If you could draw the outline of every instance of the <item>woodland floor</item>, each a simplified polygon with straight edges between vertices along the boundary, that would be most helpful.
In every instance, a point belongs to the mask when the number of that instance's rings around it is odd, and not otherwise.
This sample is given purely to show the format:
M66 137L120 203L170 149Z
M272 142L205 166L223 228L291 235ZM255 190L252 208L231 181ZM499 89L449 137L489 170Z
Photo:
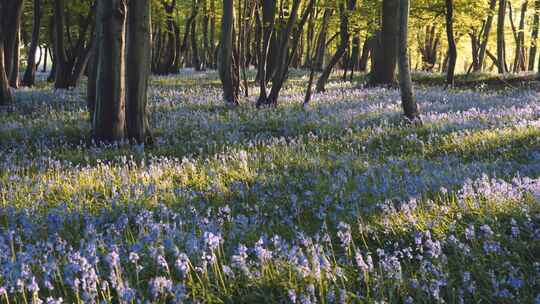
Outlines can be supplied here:
M537 83L523 76L496 82L490 76L458 77L457 87L446 91L440 75L417 74L417 96L425 125L419 127L402 124L399 90L388 88L367 88L362 85L363 75L344 83L336 73L323 94L315 94L308 108L301 107L307 78L304 71L292 71L277 108L257 110L254 105L258 91L255 87L235 110L223 106L217 73L185 71L178 75L153 77L150 92L150 116L155 146L95 145L89 142L90 125L84 99L85 87L69 91L54 91L42 80L37 88L17 90L14 111L0 113L0 303L63 302L178 303L437 303L540 303L540 95Z

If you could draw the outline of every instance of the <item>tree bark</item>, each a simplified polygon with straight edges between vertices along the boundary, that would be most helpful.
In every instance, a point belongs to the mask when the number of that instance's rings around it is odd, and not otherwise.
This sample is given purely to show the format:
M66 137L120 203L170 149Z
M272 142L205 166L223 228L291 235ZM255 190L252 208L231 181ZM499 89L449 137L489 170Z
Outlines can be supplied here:
M340 19L340 43L335 53L328 64L323 71L317 82L316 87L316 92L321 92L325 91L325 85L327 81L333 68L338 62L345 54L347 50L349 43L349 34L348 30L349 24L348 15L350 11L354 10L356 0L348 0L347 6L343 3L339 3Z
M326 41L328 25L329 25L330 19L333 13L333 9L327 8L324 12L322 21L321 26L321 38L316 46L316 52L314 66L315 71L322 71L323 69L326 46L327 41Z
M498 70L499 74L503 74L507 72L506 66L505 51L505 26L506 8L506 4L507 4L506 0L499 0L498 18L497 23L497 50Z
M0 23L0 106L6 106L12 104L13 100L11 92L9 85L4 63L5 62L4 53L5 29L4 20L6 20L6 16L7 11L6 6L6 0L0 0L0 18L1 16Z
M274 27L276 10L276 0L263 1L262 12L262 41L261 48L259 52L258 76L260 91L258 100L257 105L259 106L265 103L267 98L267 87L266 89L267 79L268 59L271 40L273 35L275 35L274 31Z
M447 86L454 86L454 76L457 57L457 49L455 40L454 35L453 20L454 16L453 5L453 0L445 0L446 8L446 28L448 44L448 58L447 81Z
M55 62L56 66L55 73L55 88L60 89L65 89L69 88L69 84L70 72L68 66L68 60L66 52L64 34L63 35L65 24L65 7L64 0L54 0L54 16L55 20L54 24Z
M17 89L19 85L19 46L21 23L23 4L23 0L10 0L5 3L3 8L5 15L3 16L4 28L4 60L6 75L7 75L10 86Z
M107 1L98 1L98 12L97 16L98 24L98 34L97 38L98 44L98 67L96 83L96 102L93 120L93 138L96 142L100 142L104 141L108 142L122 140L125 136L125 68L124 55L126 12L126 5L125 0L111 0Z
M399 29L398 22L399 24L398 16L399 0L383 0L382 17L382 26L380 38L377 48L374 53L374 70L372 73L371 84L376 85L389 85L395 83L395 72L397 56L397 38Z
M489 14L485 22L484 30L483 31L481 44L479 48L479 56L478 54L479 67L475 68L473 72L479 72L484 64L486 52L492 25L493 23L494 15L494 11L496 8L497 4L497 0L490 0L489 10L490 8Z
M411 76L410 71L408 51L408 24L410 5L408 0L402 0L399 6L399 39L398 58L399 56L399 80L401 92L403 110L406 117L410 122L417 123L421 123L418 106L415 99Z
M149 77L151 58L151 46L150 39L151 21L150 12L151 0L138 0L129 2L128 24L127 57L126 110L126 123L128 139L132 140L138 143L147 143L151 142L146 106L147 104L147 90Z
M28 58L26 70L22 81L23 85L31 87L35 84L35 75L37 67L35 60L36 55L36 51L38 47L39 41L40 26L41 14L41 0L34 0L33 15L32 36L27 58Z
M191 26L190 31L192 58L192 63L196 71L200 71L202 69L200 60L199 55L198 45L196 33L196 27L197 25L196 18L198 14L198 6L199 6L198 2L194 1L193 6L193 11L192 15L194 19Z
M235 74L238 74L234 71L233 56L233 36L234 18L233 14L234 6L233 0L223 0L223 10L220 45L220 52L218 61L219 73L223 89L223 97L226 104L234 106L238 105L238 79L236 79Z

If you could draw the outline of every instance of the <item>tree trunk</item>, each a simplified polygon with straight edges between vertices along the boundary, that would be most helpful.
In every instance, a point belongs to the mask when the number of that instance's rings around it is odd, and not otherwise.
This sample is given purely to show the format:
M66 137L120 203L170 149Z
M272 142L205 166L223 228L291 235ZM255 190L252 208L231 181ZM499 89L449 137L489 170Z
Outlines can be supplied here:
M126 5L125 0L111 0L107 1L98 1L98 12L97 16L98 24L98 34L97 38L98 46L98 67L96 83L96 102L93 123L93 138L96 142L109 141L117 141L125 138L125 69L124 56L126 9Z
M524 44L525 44L524 28L525 26L525 16L528 6L528 1L526 0L522 4L520 14L519 28L517 30L514 24L513 15L510 2L508 2L510 13L510 18L516 44L514 61L513 66L513 72L517 73L526 69L526 57Z
M266 86L267 82L268 68L268 59L271 40L273 35L275 35L274 30L274 26L276 10L276 0L263 1L262 14L262 43L261 48L259 51L258 77L260 90L260 94L257 103L258 107L259 106L265 103L267 98L267 90Z
M454 86L454 75L457 57L457 49L455 40L454 36L453 21L454 12L453 14L453 0L445 0L446 8L446 28L448 43L448 58L447 81L447 86Z
M192 63L196 71L200 71L201 69L198 47L196 32L196 28L197 24L196 19L198 12L198 2L194 2L193 12L192 15L194 19L191 26L190 30L192 58Z
M294 0L292 6L289 17L287 21L286 26L283 32L280 47L278 51L278 64L274 75L272 79L272 86L271 91L265 104L273 106L277 106L277 102L280 91L287 77L288 69L293 55L297 50L298 44L302 29L313 9L315 0L310 0L299 22L297 24L296 21L299 8L300 0ZM293 26L296 24L296 31L293 32ZM289 45L292 47L289 53ZM291 42L289 37L293 37Z
M399 66L399 80L401 92L403 110L406 117L410 122L417 123L421 122L420 120L419 111L414 94L410 70L408 54L408 24L410 5L408 0L402 0L399 6L399 38L398 48Z
M151 57L150 33L151 25L150 11L151 0L138 0L129 2L128 24L127 57L126 109L126 123L128 139L133 140L138 143L151 142L146 106L147 104L147 90L149 77Z
M98 44L97 38L95 38L92 47L90 54L88 69L89 69L87 87L87 107L89 111L90 115L90 121L92 121L95 109L96 95L96 90L97 72L98 68L97 65L99 62L98 53L99 55L97 43ZM96 27L100 27L97 23ZM98 35L96 28L96 36Z
M371 36L365 40L362 49L362 53L359 60L358 65L358 70L362 72L366 72L367 70L367 66L370 55L372 52L376 42L375 36Z
M329 25L330 19L333 13L333 9L327 8L324 12L322 21L321 26L321 38L316 46L316 52L314 66L315 71L322 71L323 67L327 41L326 41L328 25Z
M506 0L499 0L498 18L497 23L497 50L498 70L499 74L503 74L507 72L506 66L505 51L505 37L504 39L505 31L506 4L507 4Z
M55 48L55 62L56 66L55 75L55 88L60 89L65 89L69 88L69 84L70 72L68 66L68 61L66 52L64 34L63 35L65 24L65 7L64 0L54 0L54 15L55 21L54 26L55 34L54 38Z
M14 88L18 88L19 82L19 46L21 23L23 4L23 0L8 0L3 9L5 13L3 17L4 27L4 58L5 70L10 86Z
M26 70L22 81L23 85L31 87L35 84L35 75L37 67L35 62L36 52L39 43L39 39L41 14L41 0L34 0L33 15L32 36L27 58L28 58Z
M540 19L539 12L540 14L540 0L536 0L535 3L535 7L532 27L531 40L531 44L529 52L529 59L528 70L530 71L534 71L536 61L537 45L539 29Z
M0 23L0 106L5 106L10 105L13 101L11 91L9 85L5 68L4 63L4 43L3 26L1 21ZM0 17L3 17L4 11L3 12L4 7L2 1L0 0Z
M479 48L479 53L478 57L479 65L479 69L475 69L474 72L479 72L484 64L487 47L490 33L494 17L494 11L496 8L497 4L497 0L490 0L489 14L485 22L484 30L483 31L482 36L482 40L481 44Z
M234 18L233 14L234 6L233 0L223 0L223 11L221 31L219 62L218 64L220 77L223 88L223 97L226 104L235 106L238 105L238 79L235 79L235 74L233 62L233 36Z
M344 3L339 3L340 19L340 43L335 53L328 64L323 71L317 82L316 87L316 92L321 92L325 91L325 85L329 77L331 72L334 67L338 62L345 54L347 50L349 43L349 36L348 27L349 23L348 19L348 15L350 11L354 10L356 0L348 0L347 6L346 8Z
M371 83L374 85L387 85L395 83L395 73L397 54L397 38L399 29L398 22L398 16L399 0L383 0L382 17L382 29L378 46L374 53L374 71L372 72Z

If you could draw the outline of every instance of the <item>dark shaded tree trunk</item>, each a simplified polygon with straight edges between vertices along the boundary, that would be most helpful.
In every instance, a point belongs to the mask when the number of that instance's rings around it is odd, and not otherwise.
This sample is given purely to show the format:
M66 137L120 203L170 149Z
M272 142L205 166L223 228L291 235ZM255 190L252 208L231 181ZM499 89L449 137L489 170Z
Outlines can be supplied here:
M309 14L312 13L315 2L315 0L311 0L309 1L303 14L298 23L296 21L299 9L300 0L294 0L292 6L289 17L287 21L286 26L283 32L277 59L279 59L275 73L272 79L272 87L265 105L277 106L278 97L284 83L287 78L288 70L293 56L296 52L299 44L299 40L301 36L302 29L307 21ZM293 32L293 28L296 23L296 30ZM289 45L291 46L291 50L289 52ZM292 40L288 38L292 36Z
M397 38L399 29L398 22L398 16L399 0L383 0L382 17L382 26L380 38L378 45L374 53L374 71L372 71L371 80L371 85L389 85L395 83L395 73L397 57Z
M4 19L4 59L5 69L8 79L9 85L14 88L18 88L19 84L19 57L20 53L19 49L22 13L23 5L23 0L9 0L4 5L4 10L6 14L3 19Z
M54 0L54 16L55 20L54 24L55 62L55 88L65 89L69 87L69 83L70 73L68 65L68 60L66 52L64 36L65 17L65 13L64 11L65 7L64 0Z
M238 100L239 84L236 76L237 74L235 64L233 58L233 50L234 12L233 14L234 6L233 0L223 0L223 10L220 45L220 52L218 62L219 73L223 89L223 97L226 104L234 106L238 105Z
M4 56L5 52L4 46L5 44L6 30L6 26L5 22L7 19L7 14L9 14L9 10L7 8L7 0L0 0L0 106L7 106L12 104L13 100L9 84L5 67L5 60Z
M37 67L35 60L36 55L36 51L39 45L40 22L41 18L41 0L34 0L33 14L32 37L27 57L28 57L26 70L22 81L23 85L31 87L35 84L35 75ZM41 57L41 51L40 54Z
M497 50L498 70L499 74L503 74L507 72L506 66L505 51L505 37L504 39L505 31L506 4L507 4L506 0L499 0L499 4L497 24Z
M267 90L266 86L267 82L268 68L268 60L269 52L272 36L276 34L274 32L274 28L276 9L276 1L274 0L263 1L262 12L262 43L259 52L258 77L260 90L260 94L257 103L258 107L259 106L265 103L267 98Z
M374 35L365 40L362 49L362 53L359 60L357 69L362 72L366 72L367 71L367 67L368 61L376 44L377 41Z
M321 71L323 70L325 51L326 51L327 37L327 30L329 26L330 19L333 13L332 9L327 8L324 12L323 19L321 24L322 36L317 45L316 46L316 54L315 56L316 60L314 63L314 69L317 71Z
M199 6L198 2L194 2L194 4L192 16L193 16L194 20L192 23L190 30L191 46L192 64L194 68L196 71L200 71L202 69L200 61L196 31L197 21L196 23L196 18L198 14L198 6Z
M112 0L108 1L98 1L97 17L98 23L97 47L98 53L98 70L96 80L96 97L95 110L93 118L93 139L97 142L107 141L105 142L117 141L125 138L125 72L124 51L125 37L126 5L125 0Z
M138 0L129 2L128 25L127 52L126 58L127 66L126 99L126 119L127 135L128 139L140 143L150 143L151 139L147 114L147 90L149 77L151 58L151 25L150 12L151 0Z
M454 30L453 23L454 15L453 0L445 0L446 8L446 28L448 44L448 58L447 81L447 85L452 86L454 85L454 76L457 57L457 49L455 40L454 35Z
M408 52L408 24L410 5L408 0L401 0L399 7L399 15L398 19L400 24L399 29L399 46L398 50L399 64L399 80L401 92L403 110L406 118L413 123L421 123L418 106L415 99L412 82L410 71Z

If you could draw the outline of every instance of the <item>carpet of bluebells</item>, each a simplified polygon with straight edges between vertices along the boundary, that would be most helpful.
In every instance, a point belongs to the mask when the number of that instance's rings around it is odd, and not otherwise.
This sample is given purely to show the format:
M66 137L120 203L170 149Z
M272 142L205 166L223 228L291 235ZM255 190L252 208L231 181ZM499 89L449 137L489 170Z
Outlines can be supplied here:
M540 303L540 92L526 88L491 91L480 88L449 91L441 87L424 87L417 90L424 126L411 126L403 123L398 90L381 88L366 88L357 82L331 81L327 93L315 94L309 107L301 107L307 77L301 71L294 71L277 108L257 110L254 105L258 91L254 87L238 109L223 106L217 73L184 71L178 75L153 78L150 93L151 123L156 144L144 147L125 144L97 145L89 141L90 128L83 88L67 91L53 90L43 80L37 88L17 90L14 111L0 113L0 303L436 303Z

